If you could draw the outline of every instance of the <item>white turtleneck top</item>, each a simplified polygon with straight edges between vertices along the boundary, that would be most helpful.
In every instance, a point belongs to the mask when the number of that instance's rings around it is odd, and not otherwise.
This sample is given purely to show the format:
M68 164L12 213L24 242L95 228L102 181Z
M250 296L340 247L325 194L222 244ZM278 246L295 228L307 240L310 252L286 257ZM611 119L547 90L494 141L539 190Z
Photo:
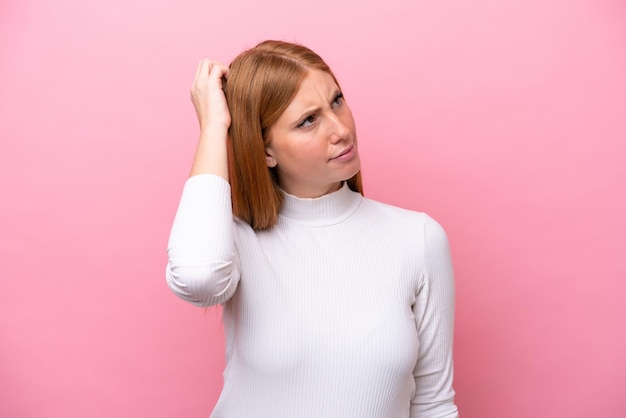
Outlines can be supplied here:
M224 179L212 175L198 175L187 180L171 232L168 249L167 283L176 295L198 306L222 304L227 358L222 394L211 416L215 418L458 418L454 402L452 349L454 305L453 273L446 234L439 224L427 215L394 207L370 200L344 186L336 192L314 199L302 199L286 194L277 225L268 231L256 232L232 215L230 187Z

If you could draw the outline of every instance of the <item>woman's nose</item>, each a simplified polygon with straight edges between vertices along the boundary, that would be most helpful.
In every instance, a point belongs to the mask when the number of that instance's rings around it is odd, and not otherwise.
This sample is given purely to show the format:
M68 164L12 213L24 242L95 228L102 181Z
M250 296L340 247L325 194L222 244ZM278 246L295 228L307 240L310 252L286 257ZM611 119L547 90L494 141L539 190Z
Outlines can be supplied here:
M331 142L334 143L339 142L349 137L350 131L347 121L343 120L339 115L333 114L331 118L332 123Z

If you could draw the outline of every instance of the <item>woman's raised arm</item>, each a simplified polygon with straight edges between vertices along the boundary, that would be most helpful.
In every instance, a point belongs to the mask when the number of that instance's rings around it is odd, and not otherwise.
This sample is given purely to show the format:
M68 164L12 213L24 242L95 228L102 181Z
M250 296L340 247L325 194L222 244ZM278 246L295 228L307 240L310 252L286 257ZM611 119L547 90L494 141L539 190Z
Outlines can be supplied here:
M231 119L223 89L223 81L228 75L228 68L221 63L203 59L199 63L191 89L191 98L194 105L200 126L200 135L190 175L207 174L215 174L228 181L227 147L226 143L228 130L230 126Z
M228 75L227 66L204 59L199 64L191 90L191 96L197 115L201 132L191 171L191 176L186 182L170 235L168 246L169 261L166 272L167 283L174 293L188 302L201 306L209 306L225 302L235 293L239 278L233 234L233 220L230 188L228 182L227 135L231 120L222 86L222 79Z

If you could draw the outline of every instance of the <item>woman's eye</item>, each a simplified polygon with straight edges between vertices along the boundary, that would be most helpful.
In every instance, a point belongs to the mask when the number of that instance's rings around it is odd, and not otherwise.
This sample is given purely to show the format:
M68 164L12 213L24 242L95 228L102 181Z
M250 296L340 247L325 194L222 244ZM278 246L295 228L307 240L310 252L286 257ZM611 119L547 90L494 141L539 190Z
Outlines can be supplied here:
M343 93L338 93L333 100L333 104L335 107L339 106L343 103L344 99Z
M311 115L306 118L296 126L299 128L303 128L311 126L314 122L315 120L315 116Z

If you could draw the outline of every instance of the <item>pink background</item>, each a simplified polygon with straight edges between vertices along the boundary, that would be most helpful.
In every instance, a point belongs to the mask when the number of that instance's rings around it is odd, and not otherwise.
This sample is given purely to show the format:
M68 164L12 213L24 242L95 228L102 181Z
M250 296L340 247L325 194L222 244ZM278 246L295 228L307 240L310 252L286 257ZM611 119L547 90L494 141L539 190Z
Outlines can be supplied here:
M207 417L219 394L224 359L219 311L197 309L175 298L165 286L166 241L198 133L188 91L198 59L207 56L229 62L237 53L268 37L299 41L318 51L336 71L357 120L367 196L401 206L428 212L446 226L451 242L457 278L457 315L455 347L457 401L463 418L581 417L626 418L626 192L626 3L620 0L497 0L387 1L369 5L356 1L237 0L233 1L159 0L56 1L14 0L0 4L0 247L1 267L0 320L0 417Z

